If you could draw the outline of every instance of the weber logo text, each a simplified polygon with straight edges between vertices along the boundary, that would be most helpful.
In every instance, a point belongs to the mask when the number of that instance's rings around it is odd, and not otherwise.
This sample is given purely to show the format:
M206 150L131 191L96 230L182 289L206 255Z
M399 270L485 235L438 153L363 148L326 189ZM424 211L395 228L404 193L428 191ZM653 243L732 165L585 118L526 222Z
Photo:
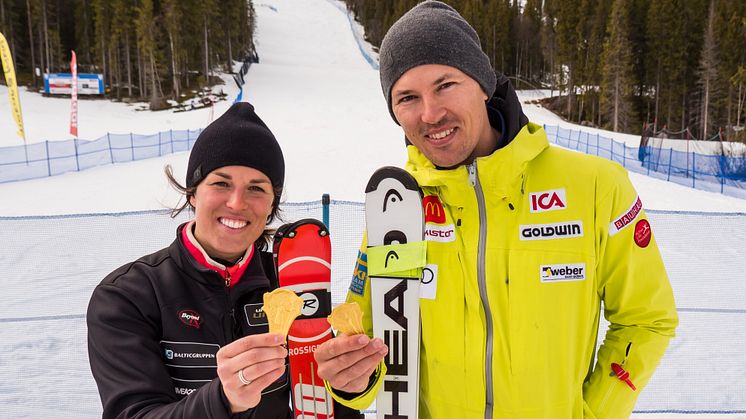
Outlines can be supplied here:
M542 283L552 282L575 281L586 280L586 267L585 263L577 263L575 264L565 264L543 265L540 268L540 278Z
M570 238L583 236L583 225L581 220L575 221L546 224L522 225L519 227L520 240L546 240Z
M557 210L562 210L566 208L566 192L564 188L560 189L531 193L529 194L530 208L530 213L536 213Z

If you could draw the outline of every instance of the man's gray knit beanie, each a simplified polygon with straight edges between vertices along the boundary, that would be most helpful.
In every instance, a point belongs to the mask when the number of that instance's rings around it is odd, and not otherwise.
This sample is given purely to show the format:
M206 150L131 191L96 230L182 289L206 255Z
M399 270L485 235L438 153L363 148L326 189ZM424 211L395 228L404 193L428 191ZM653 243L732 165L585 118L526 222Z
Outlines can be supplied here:
M381 86L392 118L398 123L392 109L391 98L391 88L405 72L417 66L427 64L440 64L457 68L478 82L489 98L493 95L496 87L496 75L486 54L482 51L480 41L476 32L457 11L450 6L439 1L426 1L414 7L401 17L387 32L382 42L379 52Z

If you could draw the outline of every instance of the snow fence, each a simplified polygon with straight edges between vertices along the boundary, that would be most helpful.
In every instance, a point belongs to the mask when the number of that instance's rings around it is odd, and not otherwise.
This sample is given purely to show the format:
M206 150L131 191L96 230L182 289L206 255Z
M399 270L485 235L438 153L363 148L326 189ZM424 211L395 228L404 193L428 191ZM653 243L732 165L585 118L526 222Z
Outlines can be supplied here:
M698 189L746 199L746 156L715 155L692 152L678 151L671 147L664 148L651 146L641 148L628 146L624 143L590 132L545 125L544 127L550 142L574 150L606 158L617 162L630 171Z
M170 130L149 135L127 134L108 134L96 140L74 140L52 141L0 148L0 183L47 177L73 171L79 171L102 165L142 160L190 150L202 130ZM550 141L555 144L578 151L596 155L618 162L628 170L695 188L746 199L746 157L723 156L677 151L672 148L646 147L640 149L590 132L567 129L556 126L544 126Z
M109 133L95 140L72 140L50 141L0 148L0 183L47 177L74 171L80 171L107 164L122 163L147 159L190 150L203 129L195 130L170 130L148 135L130 134L115 134Z
M38 217L0 217L0 238L4 244L0 257L3 273L0 277L0 288L4 297L0 310L0 403L7 418L100 418L101 408L95 384L90 373L87 358L85 312L93 288L113 269L166 246L175 238L175 229L188 215L171 219L166 211ZM665 412L695 414L720 413L746 418L746 283L742 276L746 269L746 214L648 211L674 290L680 318L679 329L658 369L636 405L637 413ZM333 303L343 301L354 267L364 224L364 209L362 203L333 201L328 209L333 250ZM323 209L321 202L284 204L284 219L290 221L309 217L322 219ZM599 336L599 343L607 326L603 324Z

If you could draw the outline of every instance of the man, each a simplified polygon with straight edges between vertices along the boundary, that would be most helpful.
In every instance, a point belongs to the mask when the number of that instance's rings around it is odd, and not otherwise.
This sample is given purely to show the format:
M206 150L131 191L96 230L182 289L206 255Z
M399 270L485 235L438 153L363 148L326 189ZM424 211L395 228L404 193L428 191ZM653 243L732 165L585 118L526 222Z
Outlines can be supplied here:
M637 398L659 362L678 323L671 287L640 201L623 168L607 160L549 146L543 128L528 121L507 78L495 75L472 27L451 7L433 0L414 7L390 28L380 47L380 78L392 118L402 126L409 144L406 169L418 180L426 199L426 230L448 231L452 234L428 235L427 263L437 265L434 298L421 298L420 418L628 418ZM386 368L380 363L388 350L380 340L360 335L337 337L316 349L319 372L340 402L356 408L365 408L373 401ZM371 335L370 288L364 266L359 265L347 298L362 305L367 333ZM610 325L602 346L596 351L601 302Z

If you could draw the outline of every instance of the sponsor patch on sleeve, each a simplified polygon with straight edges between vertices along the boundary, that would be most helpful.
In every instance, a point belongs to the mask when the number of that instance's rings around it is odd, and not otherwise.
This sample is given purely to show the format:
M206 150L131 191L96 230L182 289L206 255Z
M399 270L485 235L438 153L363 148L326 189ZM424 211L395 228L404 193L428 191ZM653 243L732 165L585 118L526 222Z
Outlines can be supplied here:
M648 246L651 240L652 234L651 228L649 223L646 219L642 219L635 224L634 241L639 247L644 248Z
M621 215L616 219L611 222L609 228L609 236L613 236L618 233L625 228L633 223L640 213L642 209L642 204L641 200L638 196L632 205Z
M359 250L357 257L357 261L349 289L353 293L362 296L364 295L365 285L368 277L367 264L367 254Z

